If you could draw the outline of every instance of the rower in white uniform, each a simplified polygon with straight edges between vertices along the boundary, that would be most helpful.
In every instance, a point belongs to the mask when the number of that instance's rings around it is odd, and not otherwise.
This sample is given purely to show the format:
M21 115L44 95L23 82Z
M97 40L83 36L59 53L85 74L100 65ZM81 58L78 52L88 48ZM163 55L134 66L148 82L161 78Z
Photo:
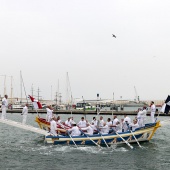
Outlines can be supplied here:
M99 127L100 131L100 132L102 135L110 133L109 132L110 127L104 122L102 127Z
M97 126L97 122L96 117L93 117L93 119L91 123L94 123L95 126Z
M86 130L88 132L83 132L87 135L93 135L93 129L90 125L90 123L87 123L87 127L81 128L81 130Z
M68 133L71 133L71 136L77 136L81 135L81 133L79 129L75 123L73 125L72 123L72 128L70 129L68 129Z
M129 125L131 128L132 126L132 131L134 131L138 128L139 128L138 120L134 119L132 124L131 122Z
M78 127L83 128L87 126L87 123L85 119L84 118L83 116L79 122L78 124L77 122L77 126L80 126Z

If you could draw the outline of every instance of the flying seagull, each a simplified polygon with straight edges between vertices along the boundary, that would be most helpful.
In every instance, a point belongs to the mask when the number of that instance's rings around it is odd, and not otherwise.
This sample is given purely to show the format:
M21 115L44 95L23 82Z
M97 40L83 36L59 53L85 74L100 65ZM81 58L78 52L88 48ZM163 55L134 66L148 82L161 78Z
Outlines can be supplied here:
M115 38L117 37L113 34L111 35Z

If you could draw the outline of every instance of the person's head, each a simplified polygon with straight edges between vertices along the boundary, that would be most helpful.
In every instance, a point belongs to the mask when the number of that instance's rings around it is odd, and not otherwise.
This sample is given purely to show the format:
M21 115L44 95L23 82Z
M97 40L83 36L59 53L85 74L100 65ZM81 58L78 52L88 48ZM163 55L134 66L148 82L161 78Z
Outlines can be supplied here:
M109 118L106 120L109 122L112 120Z
M124 114L124 118L125 117L128 115Z
M70 121L70 117L68 117L68 121Z
M153 103L155 102L151 101L151 105L155 104Z
M146 108L146 106L144 106L143 109L144 111Z
M134 119L133 122L135 125L137 123L137 119Z
M118 122L117 120L116 125L120 124L119 120Z
M93 120L96 120L96 117L93 117Z
M72 125L71 123L72 127L76 126L76 123L72 123Z
M4 96L7 100L8 96L8 95L4 95Z
M104 117L100 116L100 120L104 119L102 118Z
M118 117L115 115L114 114L113 119L116 119Z
M84 117L81 117L81 120L84 121Z
M28 107L28 103L27 103L24 105Z

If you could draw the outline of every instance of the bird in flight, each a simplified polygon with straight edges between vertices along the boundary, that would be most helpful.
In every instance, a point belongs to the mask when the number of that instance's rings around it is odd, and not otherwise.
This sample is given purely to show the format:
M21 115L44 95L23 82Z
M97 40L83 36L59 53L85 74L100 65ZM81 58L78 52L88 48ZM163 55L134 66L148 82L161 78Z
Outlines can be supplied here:
M117 37L113 34L111 35L115 38Z

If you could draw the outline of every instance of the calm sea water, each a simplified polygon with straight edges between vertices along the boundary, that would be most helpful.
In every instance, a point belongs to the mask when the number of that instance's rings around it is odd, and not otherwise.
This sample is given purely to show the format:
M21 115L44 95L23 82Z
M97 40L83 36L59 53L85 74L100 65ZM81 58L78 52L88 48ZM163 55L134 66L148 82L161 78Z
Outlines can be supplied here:
M108 170L114 169L123 170L141 170L145 169L150 170L170 170L170 125L164 126L157 130L156 134L150 142L141 143L142 149L138 147L137 143L133 145L135 149L131 150L128 146L124 145L118 147L114 147L107 149L107 146L100 149L95 146L86 147L80 146L77 149L73 146L52 145L48 145L44 143L44 136L37 134L4 124L0 124L0 170L35 170L33 169L42 170L58 170L62 169L69 170L71 169L76 170L103 170L101 169ZM21 122L22 118L20 114L7 114L8 119L9 119ZM38 126L34 121L36 114L29 114L27 121L27 123L33 126ZM74 115L75 122L80 119L81 115ZM60 115L62 120L66 120L69 115ZM94 115L88 115L86 119L91 120ZM169 117L160 117L161 120L169 119ZM110 116L104 116L105 120ZM41 116L45 118L45 113ZM121 116L117 117L121 119ZM148 119L149 122L149 116Z

